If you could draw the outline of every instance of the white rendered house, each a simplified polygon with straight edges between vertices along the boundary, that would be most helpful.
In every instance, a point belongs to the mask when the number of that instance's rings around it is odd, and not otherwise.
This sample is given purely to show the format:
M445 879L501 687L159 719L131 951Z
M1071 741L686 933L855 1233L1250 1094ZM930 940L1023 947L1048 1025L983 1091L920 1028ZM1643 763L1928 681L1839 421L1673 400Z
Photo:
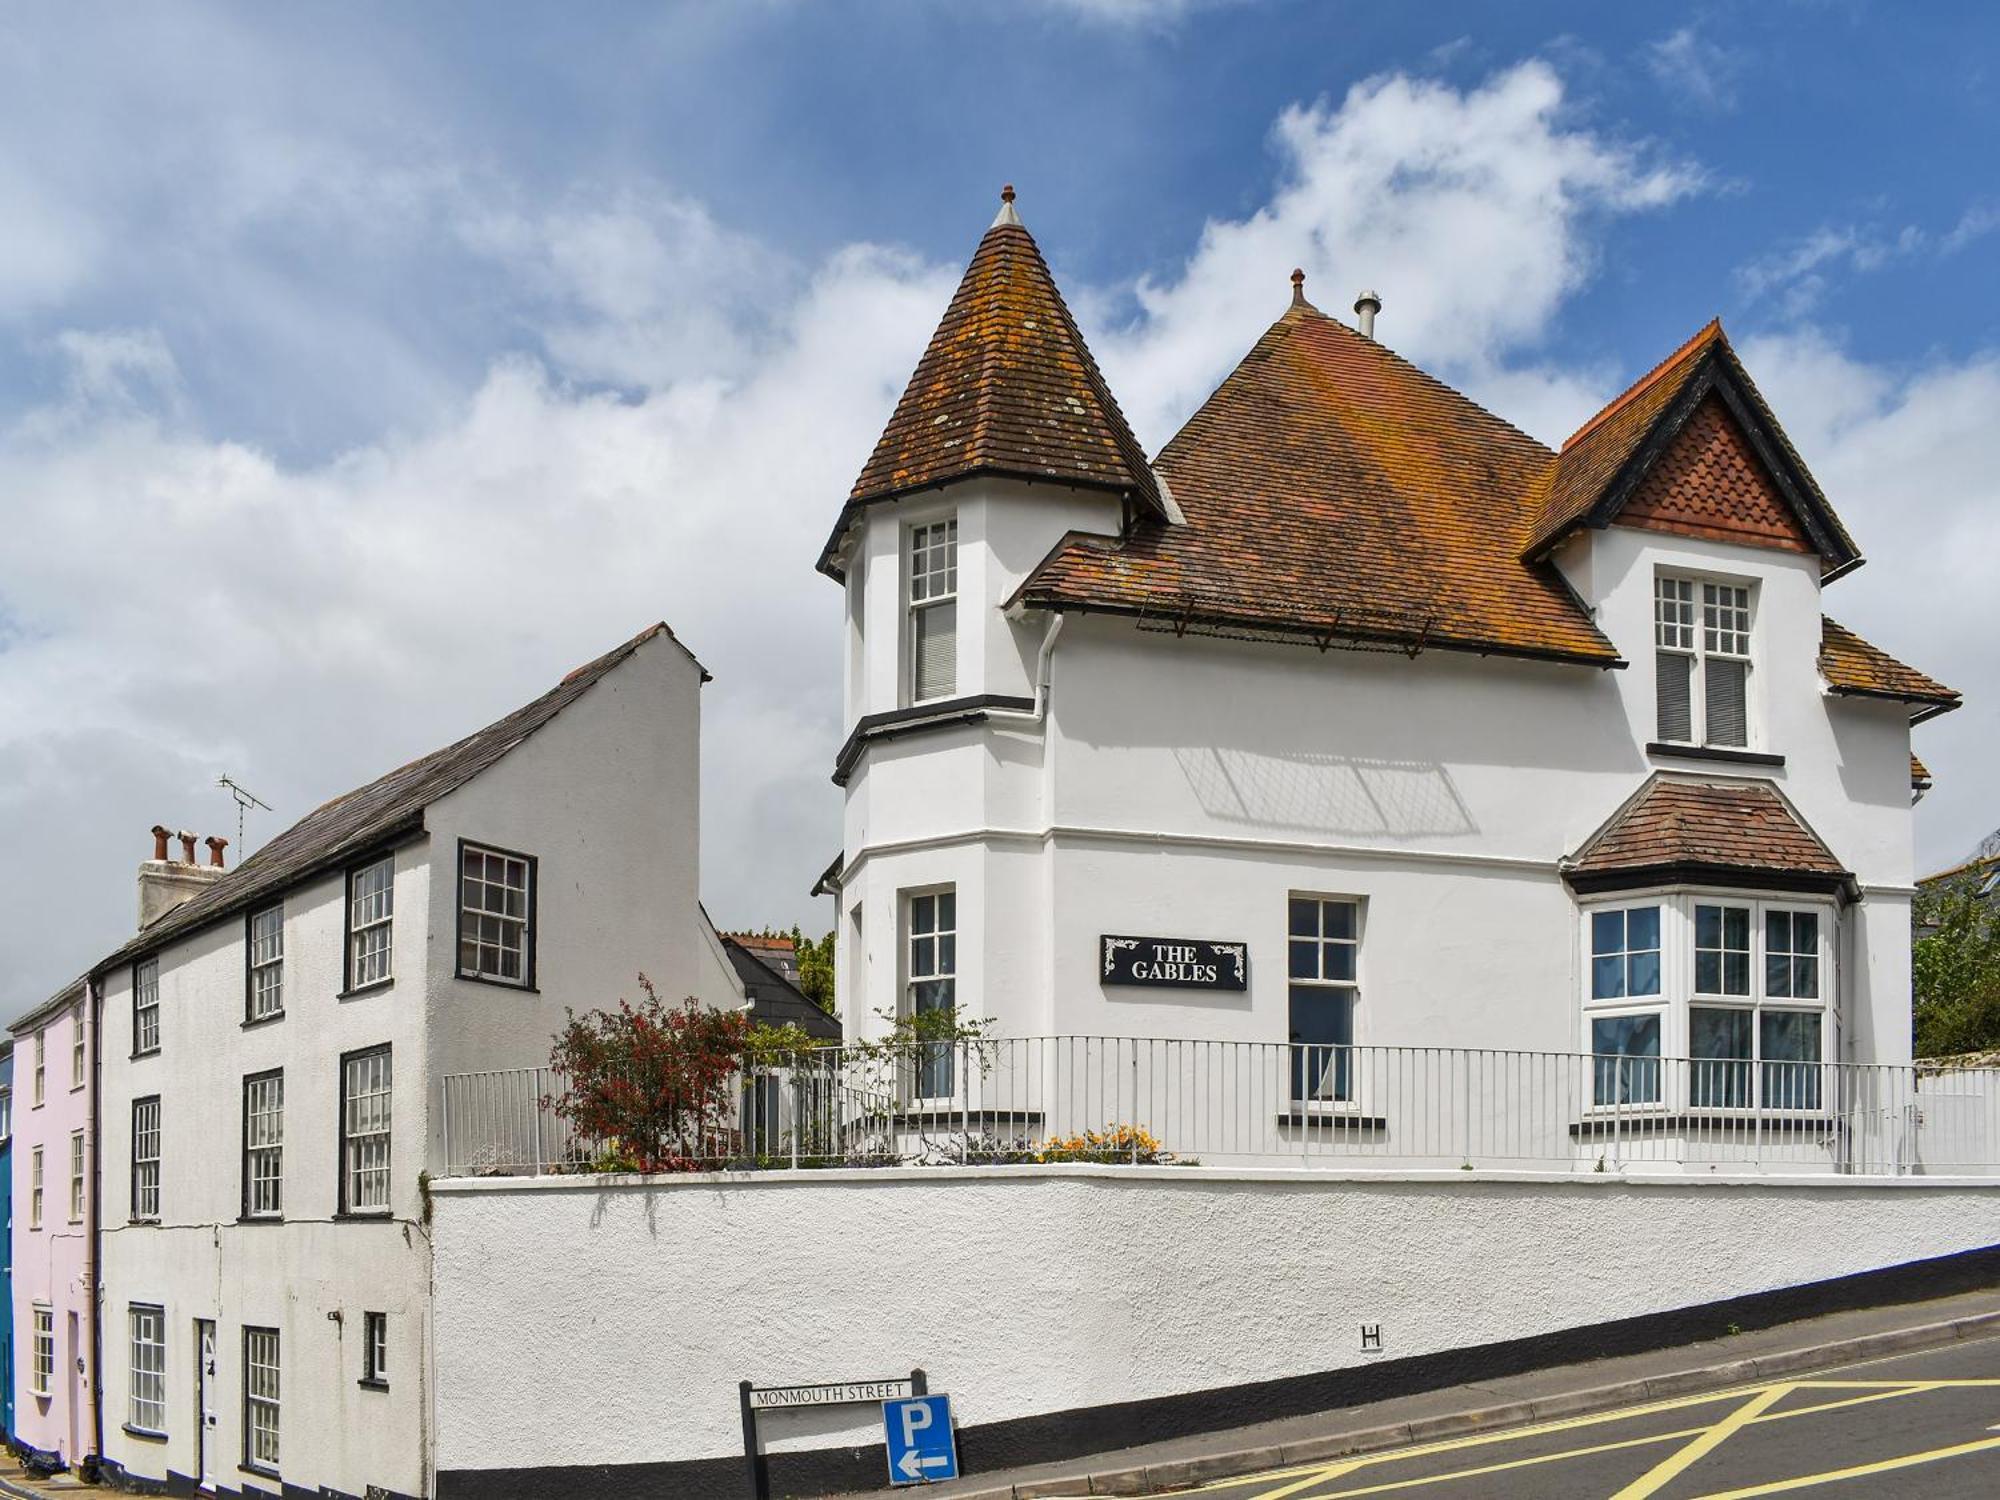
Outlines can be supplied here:
M1363 294L1359 331L1294 296L1225 382L1150 463L1129 431L1008 195L828 541L820 568L845 588L844 852L822 886L838 898L843 1020L851 1036L881 1030L881 1016L951 1004L1013 1036L1084 1034L1291 1043L1325 1050L1291 1066L1294 1098L1339 1098L1337 1049L1369 1046L1521 1049L1619 1059L1598 1072L1596 1105L1780 1107L1787 1067L1909 1059L1912 723L1957 705L1957 695L1826 619L1821 595L1862 557L1713 322L1553 452L1403 360L1371 336L1379 299ZM1678 1099L1661 1098L1661 1057L1702 1060Z
M591 1010L633 995L642 970L665 996L739 1007L744 993L697 901L700 665L662 624L570 674L550 693L472 736L328 803L151 924L91 972L103 1059L99 1099L103 1461L116 1480L233 1494L416 1495L432 1493L431 1261L424 1176L444 1163L441 1076L544 1059L567 1006Z

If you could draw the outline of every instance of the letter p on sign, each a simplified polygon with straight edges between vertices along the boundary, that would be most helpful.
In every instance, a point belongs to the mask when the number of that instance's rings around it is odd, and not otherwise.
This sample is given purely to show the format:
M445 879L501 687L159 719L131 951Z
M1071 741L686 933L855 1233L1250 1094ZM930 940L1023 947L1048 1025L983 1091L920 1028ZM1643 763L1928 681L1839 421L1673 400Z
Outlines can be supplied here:
M904 1485L942 1481L959 1476L948 1394L938 1394L884 1401L883 1408L887 1456L891 1485Z

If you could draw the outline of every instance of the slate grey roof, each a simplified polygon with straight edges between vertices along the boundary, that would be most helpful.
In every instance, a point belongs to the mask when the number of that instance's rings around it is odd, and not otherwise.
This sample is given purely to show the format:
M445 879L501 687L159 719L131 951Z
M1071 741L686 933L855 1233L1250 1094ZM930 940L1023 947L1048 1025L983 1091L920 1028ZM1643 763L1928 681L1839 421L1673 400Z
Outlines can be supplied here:
M815 1039L836 1042L842 1040L843 1029L838 1019L823 1010L786 978L731 937L723 936L722 941L727 955L744 985L754 1021L768 1025L797 1024Z
M573 670L550 692L469 736L326 803L264 845L237 868L157 920L94 968L97 973L136 959L172 941L278 895L300 881L422 830L424 808L480 774L553 718L648 641L661 634L679 644L668 626L660 622L600 657Z

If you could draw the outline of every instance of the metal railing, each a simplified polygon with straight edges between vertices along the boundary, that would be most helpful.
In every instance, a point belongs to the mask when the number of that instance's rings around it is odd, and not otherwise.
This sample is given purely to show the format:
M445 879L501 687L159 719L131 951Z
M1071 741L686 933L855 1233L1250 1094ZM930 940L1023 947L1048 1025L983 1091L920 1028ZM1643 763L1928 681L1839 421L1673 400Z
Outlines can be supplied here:
M702 1124L684 1123L670 1146L676 1159L718 1168L1069 1161L1356 1169L1495 1167L1573 1171L1780 1171L1880 1175L2000 1173L2000 1070L1636 1057L1453 1048L1335 1046L1083 1036L820 1048L743 1068ZM548 1068L447 1075L442 1081L446 1176L606 1171L632 1159L628 1141L584 1139L555 1105L564 1082Z

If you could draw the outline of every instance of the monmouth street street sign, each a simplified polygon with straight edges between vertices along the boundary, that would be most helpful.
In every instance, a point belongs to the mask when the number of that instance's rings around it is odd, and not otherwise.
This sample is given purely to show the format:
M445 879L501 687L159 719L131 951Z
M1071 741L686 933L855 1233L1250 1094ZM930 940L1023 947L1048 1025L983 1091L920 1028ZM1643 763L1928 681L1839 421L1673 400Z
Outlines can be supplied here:
M1215 942L1192 939L1106 935L1101 936L1101 984L1236 991L1247 990L1247 943Z

